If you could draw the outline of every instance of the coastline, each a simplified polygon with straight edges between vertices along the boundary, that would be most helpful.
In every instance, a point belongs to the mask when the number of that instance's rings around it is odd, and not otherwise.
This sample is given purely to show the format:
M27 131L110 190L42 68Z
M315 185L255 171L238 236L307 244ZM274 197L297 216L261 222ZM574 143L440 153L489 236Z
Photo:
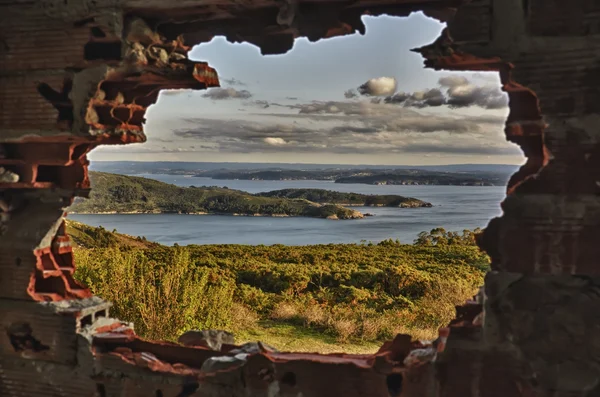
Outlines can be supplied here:
M181 212L157 211L130 211L124 212L114 211L92 212L68 211L68 215L144 215L148 214L153 215L165 214L186 215L200 215L198 216L207 215L229 216L250 217L262 217L285 218L303 218L324 219L347 220L362 219L365 215L359 212L362 216L361 217L343 218L336 217L334 218L330 216L326 217L318 217L297 215L279 214L242 214L238 213L198 212L189 213Z

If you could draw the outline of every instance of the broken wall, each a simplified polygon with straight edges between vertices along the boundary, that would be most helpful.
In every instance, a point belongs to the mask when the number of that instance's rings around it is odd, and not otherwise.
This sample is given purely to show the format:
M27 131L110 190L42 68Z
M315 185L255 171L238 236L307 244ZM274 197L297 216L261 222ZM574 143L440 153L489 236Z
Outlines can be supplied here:
M598 128L600 111L600 2L581 0L398 0L364 1L97 0L1 0L0 5L0 309L0 395L5 396L263 396L600 396L599 347L595 330L600 324L597 305L600 281L595 267L600 245L595 242L600 221ZM438 69L498 71L511 101L505 136L522 148L528 162L510 180L502 216L491 221L479 242L493 260L483 293L457 310L457 317L433 344L423 345L400 336L372 356L279 353L261 345L249 353L236 353L232 345L216 351L202 347L144 341L135 336L131 325L109 317L109 305L73 280L74 264L69 239L63 227L64 210L75 197L89 194L86 153L101 144L143 143L144 114L163 88L203 89L219 85L217 73L208 64L187 59L189 47L221 34L234 42L247 41L260 47L263 54L284 53L292 47L295 38L303 36L313 40L364 31L362 14L407 16L418 9L449 24L439 39L419 50L427 67ZM219 368L207 364L215 361L227 364Z

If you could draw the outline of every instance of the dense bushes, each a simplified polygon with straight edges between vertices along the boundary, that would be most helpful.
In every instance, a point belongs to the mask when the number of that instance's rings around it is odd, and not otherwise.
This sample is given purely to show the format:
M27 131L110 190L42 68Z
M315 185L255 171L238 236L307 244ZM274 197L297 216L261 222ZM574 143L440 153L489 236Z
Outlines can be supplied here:
M324 218L333 215L343 219L352 218L354 211L337 205L322 206L305 200L301 200L273 197L262 197L245 192L231 189L214 187L181 187L146 178L105 173L91 172L90 179L94 188L88 200L78 199L70 209L71 212L90 213L107 212L128 213L211 213L254 215L277 215L302 216Z
M296 199L303 199L318 203L330 203L373 206L395 206L407 205L419 206L427 204L418 199L396 195L369 195L354 193L348 193L322 189L283 189L272 191L259 193L255 194L256 196L285 198Z
M190 266L189 252L183 248L171 248L168 261L157 261L147 254L149 250L108 248L110 249L76 250L76 257L79 265L75 276L85 284L89 286L93 293L113 302L114 306L111 310L114 316L134 323L138 334L153 338L172 338L189 329L220 328L227 328L231 326L231 315L233 304L234 283L227 279L221 279L212 269Z
M76 249L78 263L77 278L89 286L93 292L115 303L114 315L133 322L140 334L154 338L174 338L188 328L224 328L234 331L259 325L260 320L270 320L314 328L335 335L341 340L362 340L369 341L392 337L397 331L409 332L421 337L433 336L439 327L446 324L454 316L454 307L475 293L482 280L489 259L474 246L466 244L470 235L465 232L465 239L450 239L445 243L429 244L433 237L423 234L419 244L405 245L390 240L379 244L348 244L309 246L268 246L213 245L180 247L153 246L147 249L126 247L114 248Z

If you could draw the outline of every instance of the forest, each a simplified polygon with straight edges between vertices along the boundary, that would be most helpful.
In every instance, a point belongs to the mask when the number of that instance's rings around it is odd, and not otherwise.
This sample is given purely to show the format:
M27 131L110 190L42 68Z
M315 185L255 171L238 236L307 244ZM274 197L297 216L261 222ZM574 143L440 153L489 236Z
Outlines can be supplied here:
M390 240L374 243L297 246L192 245L188 246L165 246L147 241L142 237L129 236L69 221L68 230L75 245L74 252L78 266L75 276L96 294L113 302L112 315L133 322L138 333L148 338L173 340L188 329L225 329L234 333L238 342L260 339L277 347L308 351L370 351L377 342L390 339L399 331L421 338L430 338L454 316L454 307L474 295L488 267L489 259L474 244L476 231L448 232L440 228L422 233L412 245Z
M74 205L70 207L69 212L74 213L174 213L197 214L218 214L260 216L300 216L336 219L349 219L362 218L362 213L334 204L323 205L306 200L271 197L261 197L237 190L215 187L181 187L146 178L96 172L90 172L91 183L94 187L89 199L76 199Z
M431 207L431 204L415 198L396 195L370 195L354 193L349 193L320 189L284 189L256 194L262 197L272 197L296 199L303 199L318 203L326 203L344 205L369 206L402 207L400 208Z
M90 172L90 178L94 187L89 199L77 199L69 211L73 213L173 213L196 214L219 214L260 216L299 216L334 219L354 219L363 217L362 213L342 206L342 205L391 206L404 208L431 207L431 204L414 198L395 195L366 195L354 193L343 193L319 189L287 189L255 194L226 188L214 187L181 187L146 178L98 172Z

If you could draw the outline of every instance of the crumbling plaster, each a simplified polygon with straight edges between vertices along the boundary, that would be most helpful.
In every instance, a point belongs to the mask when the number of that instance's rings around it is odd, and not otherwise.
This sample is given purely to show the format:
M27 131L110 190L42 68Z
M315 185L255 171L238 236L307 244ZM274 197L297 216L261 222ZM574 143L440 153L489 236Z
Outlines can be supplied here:
M235 1L225 0L42 0L38 1L2 0L0 8L0 256L0 396L420 396L600 396L600 348L595 340L600 318L597 313L599 245L596 241L600 225L598 125L600 108L600 2L581 0L324 0L320 1L282 0ZM205 88L218 85L218 75L207 64L190 62L185 55L190 46L223 34L232 42L246 41L259 46L264 54L286 52L301 35L313 40L364 31L361 14L405 16L418 9L449 24L438 41L418 49L429 68L449 70L497 70L511 103L505 131L508 140L521 146L528 160L509 182L502 216L491 221L479 242L492 258L492 270L480 295L457 310L457 317L433 344L421 344L401 335L373 355L325 355L281 353L259 346L248 355L235 359L235 346L223 345L220 350L140 340L131 326L109 316L109 305L72 280L74 266L69 239L62 224L65 209L74 197L89 193L86 154L98 145L144 142L143 116L162 88ZM216 357L226 367L216 372L203 365Z

